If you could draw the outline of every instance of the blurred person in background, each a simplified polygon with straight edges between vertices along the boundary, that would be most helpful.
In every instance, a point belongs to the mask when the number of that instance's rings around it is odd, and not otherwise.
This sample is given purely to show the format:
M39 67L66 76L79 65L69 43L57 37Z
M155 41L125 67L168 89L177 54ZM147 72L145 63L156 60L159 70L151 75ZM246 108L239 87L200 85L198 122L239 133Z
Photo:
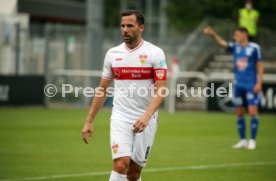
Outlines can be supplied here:
M246 0L245 3L245 7L239 10L239 26L241 27L245 27L247 30L249 34L249 40L252 41L256 41L257 31L258 27L257 29L259 18L259 13L255 8L254 10L252 0Z
M215 41L219 45L227 51L232 53L234 58L233 62L234 68L234 97L233 102L236 108L237 122L237 126L240 138L240 141L236 144L232 146L235 150L236 149L246 148L253 151L256 147L256 137L259 124L258 110L259 100L259 94L262 90L263 66L261 52L259 45L255 43L249 42L249 33L245 27L238 27L234 32L234 38L235 42L230 42L228 43L219 36L209 25L204 28L204 33L211 36ZM251 135L248 143L246 139L246 132L245 113L244 106L246 106L250 115L251 119Z

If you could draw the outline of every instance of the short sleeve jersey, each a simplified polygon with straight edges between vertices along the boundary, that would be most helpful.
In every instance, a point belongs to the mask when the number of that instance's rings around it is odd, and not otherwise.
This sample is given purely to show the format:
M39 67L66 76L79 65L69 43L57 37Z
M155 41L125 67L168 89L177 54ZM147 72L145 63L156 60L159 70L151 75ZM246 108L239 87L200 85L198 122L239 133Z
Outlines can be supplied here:
M109 49L105 57L102 75L102 78L109 79L114 79L114 92L113 107L111 119L134 123L137 119L143 115L148 107L153 96L152 91L154 81L166 80L167 76L167 67L163 50L156 46L144 40L134 49L128 49L124 43L116 47ZM150 124L156 124L156 118L154 123L151 120ZM157 112L152 116L157 118Z
M243 47L241 46L237 43L230 43L232 42L228 43L227 51L233 53L234 59L233 64L234 68L235 80L235 85L244 87L249 88L253 88L256 83L257 79L257 62L262 60L261 51L259 45L255 43L250 42L247 46Z

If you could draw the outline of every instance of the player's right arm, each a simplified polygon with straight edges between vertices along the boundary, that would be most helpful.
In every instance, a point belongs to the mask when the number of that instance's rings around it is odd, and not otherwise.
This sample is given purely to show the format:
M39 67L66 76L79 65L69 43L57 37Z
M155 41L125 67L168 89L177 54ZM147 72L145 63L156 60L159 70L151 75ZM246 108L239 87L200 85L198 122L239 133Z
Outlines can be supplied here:
M86 118L86 120L84 126L82 130L82 138L85 143L88 144L89 138L91 138L94 130L93 129L93 125L94 119L96 115L99 111L103 105L106 99L107 95L107 91L110 86L112 82L113 76L111 65L111 62L112 58L110 54L110 51L108 51L105 57L103 68L102 76L99 87L97 89L88 114Z
M94 119L96 115L102 107L106 99L107 95L107 90L110 86L112 82L112 80L102 78L100 82L100 84L96 91L94 98L90 107L90 109L85 122L84 126L82 130L82 138L85 143L88 144L89 139L92 137L93 131L94 131L93 126Z
M221 38L214 30L211 26L206 26L203 31L204 31L204 33L210 36L215 40L218 45L225 49L227 49L228 46L226 41Z

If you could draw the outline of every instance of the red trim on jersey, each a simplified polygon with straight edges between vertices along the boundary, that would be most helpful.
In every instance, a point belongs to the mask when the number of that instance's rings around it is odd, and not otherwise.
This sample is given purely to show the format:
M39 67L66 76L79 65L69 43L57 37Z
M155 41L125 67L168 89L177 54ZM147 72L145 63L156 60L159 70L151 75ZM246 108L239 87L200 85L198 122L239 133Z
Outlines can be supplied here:
M130 52L128 53L131 53L135 51L141 47L143 45L144 41L143 39L142 41L136 48L132 49L129 49L125 44L125 48Z
M154 69L154 79L155 81L162 80L167 80L167 69L162 69L158 68L160 69Z
M153 68L151 67L116 67L112 68L112 70L114 79L121 80L138 80L153 79L154 77L153 72Z

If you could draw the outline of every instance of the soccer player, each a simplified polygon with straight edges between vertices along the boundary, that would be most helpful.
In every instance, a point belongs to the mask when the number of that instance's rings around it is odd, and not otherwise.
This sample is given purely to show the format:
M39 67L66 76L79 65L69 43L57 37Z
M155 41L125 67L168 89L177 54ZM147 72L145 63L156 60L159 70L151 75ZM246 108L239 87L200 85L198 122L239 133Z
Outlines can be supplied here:
M249 35L247 29L243 27L238 27L234 32L234 43L230 42L228 43L221 38L210 26L204 27L204 32L212 37L216 42L219 45L225 49L229 52L233 53L234 58L233 62L235 79L234 77L234 99L233 101L236 108L237 120L237 126L240 138L240 140L237 144L233 145L234 149L246 148L253 151L256 147L256 136L258 128L259 122L258 114L259 94L262 90L263 68L261 53L259 45L255 43L249 42ZM246 133L245 114L244 105L247 105L249 114L251 118L251 136L249 142L246 141Z
M128 10L121 13L121 33L124 43L108 50L105 57L101 81L99 86L103 92L103 94L98 90L97 94L94 98L87 116L85 124L82 131L82 138L87 145L89 140L93 132L93 124L95 116L102 106L108 93L109 88L114 78L114 95L113 106L110 124L110 140L113 163L113 169L111 173L109 181L141 181L141 172L147 161L149 153L152 147L157 127L158 114L157 110L161 103L166 92L166 78L167 68L165 60L165 56L163 50L156 46L142 39L142 34L144 30L144 17L142 13L136 10ZM127 94L125 90L128 90Z

